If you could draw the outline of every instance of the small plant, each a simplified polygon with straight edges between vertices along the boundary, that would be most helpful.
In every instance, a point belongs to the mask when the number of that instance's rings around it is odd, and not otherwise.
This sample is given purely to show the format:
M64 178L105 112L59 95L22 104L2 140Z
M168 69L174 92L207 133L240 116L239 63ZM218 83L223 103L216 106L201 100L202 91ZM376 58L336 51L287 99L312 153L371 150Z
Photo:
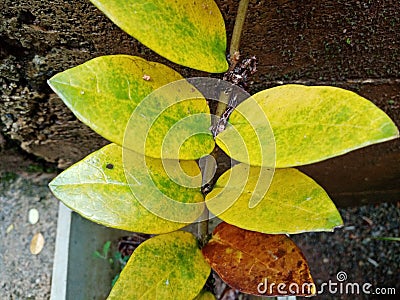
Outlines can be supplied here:
M115 228L155 235L141 244L134 252L109 295L109 299L213 299L212 293L202 291L212 267L226 283L245 293L270 296L282 294L278 286L295 295L314 295L315 291L307 262L301 252L287 235L310 231L330 231L343 225L340 214L324 190L310 178L293 167L321 161L369 145L399 137L399 131L388 116L369 101L352 92L332 87L309 87L298 85L286 85L262 91L251 97L240 88L255 69L254 60L240 61L238 54L240 34L248 1L241 1L230 48L230 65L226 60L226 35L224 21L214 1L176 1L90 0L117 25L157 53L178 64L212 73L225 73L224 78L231 82L207 78L185 79L169 67L134 56L120 55L98 57L81 65L56 75L48 83L78 118L112 143L95 152L62 173L50 183L51 190L65 205L92 221ZM221 150L233 158L232 166L216 180L214 172ZM208 223L210 212L224 221L215 228L212 238L208 239ZM178 230L193 222L198 222L198 239L191 233ZM208 101L218 101L215 116L211 116ZM310 285L308 290L296 289L305 284Z
M106 241L104 244L101 252L97 250L93 252L93 255L94 257L106 260L111 264L113 264L114 261L113 260L110 256L109 258L110 253L111 241Z
M111 248L112 242L110 241L106 241L103 246L101 251L97 250L93 252L93 257L99 259L106 260L110 265L111 266L116 262L120 267L120 271L123 271L122 270L126 264L130 256L131 255L128 256L122 255L120 251L115 251L115 253L111 253ZM114 286L115 283L119 277L118 273L114 278L111 283L111 286Z
M395 241L400 242L400 237L377 237L374 239L389 241Z

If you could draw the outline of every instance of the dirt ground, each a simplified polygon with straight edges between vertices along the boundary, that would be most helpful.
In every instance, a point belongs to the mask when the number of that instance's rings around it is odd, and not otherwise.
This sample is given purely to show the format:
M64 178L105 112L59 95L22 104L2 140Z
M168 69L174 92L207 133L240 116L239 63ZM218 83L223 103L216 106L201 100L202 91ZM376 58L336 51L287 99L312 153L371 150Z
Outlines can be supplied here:
M49 299L50 291L57 222L57 211L58 203L50 193L47 187L48 179L53 176L48 174L28 173L20 175L9 172L5 173L0 171L0 269L0 299ZM39 232L43 235L45 242L43 250L37 256L30 253L30 244L34 235ZM28 211L33 208L39 211L39 222L33 225L28 222Z

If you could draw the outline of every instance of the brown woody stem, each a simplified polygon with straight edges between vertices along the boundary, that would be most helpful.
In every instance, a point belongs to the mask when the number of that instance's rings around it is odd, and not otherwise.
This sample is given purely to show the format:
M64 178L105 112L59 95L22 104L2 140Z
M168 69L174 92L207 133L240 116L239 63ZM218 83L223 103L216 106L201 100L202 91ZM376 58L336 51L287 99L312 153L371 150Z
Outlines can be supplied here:
M235 56L237 56L239 52L240 42L240 37L242 32L243 26L248 8L249 0L241 0L239 4L231 41L229 52L231 59L231 63L234 63ZM209 216L209 212L206 206L202 214L201 219L205 221L199 222L197 229L197 234L200 241L203 246L207 241L209 229L208 226ZM216 110L216 119L220 118L223 114L226 111L229 97L225 93L221 93ZM203 171L203 177L210 171L206 163L206 165ZM203 181L203 185L205 184Z

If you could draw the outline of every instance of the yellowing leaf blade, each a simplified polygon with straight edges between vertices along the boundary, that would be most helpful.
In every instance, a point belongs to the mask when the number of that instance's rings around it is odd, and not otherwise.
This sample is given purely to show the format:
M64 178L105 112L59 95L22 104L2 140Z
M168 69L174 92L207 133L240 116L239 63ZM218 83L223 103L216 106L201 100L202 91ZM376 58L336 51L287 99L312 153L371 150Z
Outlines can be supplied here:
M228 67L225 56L226 44L226 32L223 18L214 0L194 1L186 1L180 0L176 1L134 0L90 0L123 30L157 53L176 63L189 67L213 73L220 73L226 71Z
M210 267L204 259L198 246L197 241L193 235L186 232L179 231L154 237L144 242L136 249L121 273L108 298L109 300L116 299L173 299L180 300L193 299L201 290L205 283L210 273Z
M98 57L78 66L65 71L54 76L49 80L49 84L78 118L102 136L118 144L122 144L125 128L132 113L137 105L149 94L158 88L164 85L183 78L176 72L161 64L147 61L139 57L124 55L114 55ZM150 80L143 79L144 75L150 76Z
M208 291L203 290L192 300L215 300L216 298L212 293Z
M216 144L210 131L211 118L208 105L202 94L185 80L179 80L158 89L146 97L136 108L132 114L125 131L124 142L123 146L136 152L141 153L145 153L147 156L166 159L184 159L188 160L197 159L211 152Z
M242 117L259 106L264 112L272 128L276 146L276 168L283 168L308 164L334 157L365 146L393 139L399 137L399 132L395 125L388 116L371 102L352 92L338 88L322 86L310 87L298 85L285 85L259 92L252 97L255 101L245 101L239 105L230 117L229 121L232 126L228 128L217 137L217 143L235 159L252 165L272 167L271 165L261 159L259 155L252 155L248 157L246 152L237 150L238 136L245 137L246 147L251 149L254 137L248 135L256 129L261 137L265 131L263 143L274 143L269 135L270 128L265 123L254 120L249 123Z
M117 144L127 146L135 144L135 148L130 148L140 153L157 158L184 159L196 159L210 152L214 146L214 141L208 129L210 125L209 110L205 98L176 72L168 67L158 63L147 61L138 57L125 55L115 55L95 58L81 65L58 74L49 80L49 84L76 116L95 131L107 139ZM175 151L171 154L160 153L164 143L164 136L175 123L196 114L200 115L202 119L187 123L173 132L170 136L178 136L180 140L169 138L170 144L176 143L175 148L185 141L179 152ZM157 94L163 101L165 112L159 106L154 97L149 99L145 98L158 89L176 81L181 91L174 90L173 95ZM155 122L152 131L147 132L142 127L146 124L143 120L150 111L153 119L147 121ZM129 144L123 142L127 136L126 130L129 137L134 138L138 132L144 132L146 139L140 142L135 139ZM193 97L193 99L180 100L178 96ZM145 99L147 99L146 105L139 105ZM136 118L131 117L136 110ZM199 130L202 134L198 135Z
M308 264L299 248L285 235L269 235L245 230L228 224L223 222L216 227L213 233L213 237L206 246L202 248L202 253L211 266L228 285L243 292L260 296L310 296L315 294L315 286L309 270Z
M155 234L173 231L188 225L184 222L168 221L147 210L133 194L125 177L122 159L122 148L116 144L111 144L91 154L56 177L49 185L54 195L58 198L67 206L92 221L111 227L130 231ZM184 218L193 221L203 212L203 197L198 189L180 187L175 184L176 193L181 193L188 203L198 203L193 209L180 211ZM160 169L162 165L161 160L151 159L148 163L150 168ZM186 165L199 171L197 165L194 161L186 161ZM168 179L160 175L155 181L161 180L168 183ZM168 206L163 209L168 211Z
M239 164L226 172L219 178L214 188L206 197L206 205L212 213L228 223L249 230L272 234L287 233L298 233L312 231L331 231L336 227L341 226L343 222L334 204L323 189L309 177L295 169L276 169L271 184L265 193L254 193L261 167L254 167L243 164ZM256 197L259 202L255 207L248 207L252 197Z

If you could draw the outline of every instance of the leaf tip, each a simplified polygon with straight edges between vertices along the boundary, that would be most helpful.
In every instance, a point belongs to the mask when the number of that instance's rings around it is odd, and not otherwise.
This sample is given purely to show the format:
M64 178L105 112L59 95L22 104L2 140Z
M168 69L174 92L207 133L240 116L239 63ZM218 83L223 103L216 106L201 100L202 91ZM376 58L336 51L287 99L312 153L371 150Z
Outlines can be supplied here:
M229 66L227 61L224 55L224 60L218 65L219 66L214 68L216 69L211 72L213 73L224 73L228 70Z

